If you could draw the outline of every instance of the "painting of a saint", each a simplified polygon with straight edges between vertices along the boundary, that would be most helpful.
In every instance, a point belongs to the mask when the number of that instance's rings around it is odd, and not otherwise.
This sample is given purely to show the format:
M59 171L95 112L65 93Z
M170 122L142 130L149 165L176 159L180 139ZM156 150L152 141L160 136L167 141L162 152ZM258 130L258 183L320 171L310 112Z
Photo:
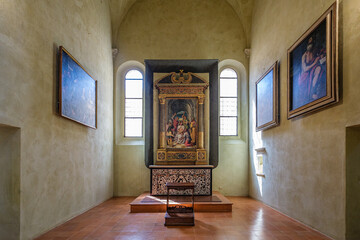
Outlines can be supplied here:
M167 148L196 148L196 140L197 126L196 122L197 116L197 99L193 98L186 98L184 99L167 99L167 108L168 110L166 128ZM191 119L191 121L188 120Z
M339 97L338 64L338 41L337 20L337 3L331 4L331 6L287 51L288 61L287 67L288 75L287 95L288 99L287 114L288 119L294 118L304 114L308 114L326 106L334 104L339 101Z
M290 58L292 69L291 68L292 80L292 99L291 110L301 107L326 96L327 92L326 73L326 64L327 60L326 49L326 19L320 25L300 43L293 51Z

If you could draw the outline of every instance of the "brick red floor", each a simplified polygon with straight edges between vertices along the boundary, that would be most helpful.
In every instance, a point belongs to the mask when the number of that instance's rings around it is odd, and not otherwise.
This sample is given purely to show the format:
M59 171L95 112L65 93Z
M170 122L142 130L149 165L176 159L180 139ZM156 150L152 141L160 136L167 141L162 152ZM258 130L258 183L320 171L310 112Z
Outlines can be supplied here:
M112 198L98 206L52 230L37 238L37 240L54 240L67 239L71 240L82 239L84 240L131 239L135 240L142 239L150 240L177 239L185 240L190 239L199 239L209 240L213 239L262 240L272 239L277 240L305 240L328 239L327 237L285 216L257 201L249 198L237 197L227 197L234 203L232 212L226 213L195 213L195 227L164 227L164 213L129 213L129 203L136 198L130 197Z

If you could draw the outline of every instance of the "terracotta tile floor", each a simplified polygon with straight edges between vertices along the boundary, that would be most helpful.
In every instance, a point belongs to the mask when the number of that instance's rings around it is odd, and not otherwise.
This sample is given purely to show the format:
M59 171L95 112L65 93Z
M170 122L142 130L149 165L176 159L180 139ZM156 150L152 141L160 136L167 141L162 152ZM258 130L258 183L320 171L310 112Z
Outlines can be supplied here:
M183 240L190 239L202 239L206 240L217 239L234 239L265 240L270 239L283 240L287 239L296 240L300 240L330 239L322 235L301 224L296 222L261 203L250 198L236 197L227 197L234 203L232 212L220 213L195 213L195 227L164 227L164 213L129 213L129 203L136 198L130 197L112 198L111 199L96 207L37 238L39 240L52 240L69 239L73 240L77 239L92 240L99 239L103 240L110 239L160 239L179 239Z

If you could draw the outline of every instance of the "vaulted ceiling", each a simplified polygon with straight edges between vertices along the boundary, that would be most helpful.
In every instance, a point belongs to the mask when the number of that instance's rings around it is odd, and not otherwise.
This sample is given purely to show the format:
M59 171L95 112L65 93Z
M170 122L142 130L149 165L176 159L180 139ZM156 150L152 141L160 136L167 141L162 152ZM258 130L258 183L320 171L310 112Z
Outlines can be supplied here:
M248 43L250 42L251 26L252 11L253 5L253 0L226 0L229 4L234 10L242 24L245 32L246 38ZM124 18L129 10L135 2L140 0L110 0L110 7L112 26L113 40L113 44L117 36L118 30Z

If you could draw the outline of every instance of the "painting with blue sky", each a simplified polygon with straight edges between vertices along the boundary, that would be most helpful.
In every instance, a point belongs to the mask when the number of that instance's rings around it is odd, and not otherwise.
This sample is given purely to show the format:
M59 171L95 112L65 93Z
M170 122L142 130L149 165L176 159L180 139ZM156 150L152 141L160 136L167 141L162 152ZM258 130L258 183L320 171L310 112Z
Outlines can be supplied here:
M97 81L93 79L77 61L62 47L60 47L60 95L60 115L64 117L93 128L97 128Z

